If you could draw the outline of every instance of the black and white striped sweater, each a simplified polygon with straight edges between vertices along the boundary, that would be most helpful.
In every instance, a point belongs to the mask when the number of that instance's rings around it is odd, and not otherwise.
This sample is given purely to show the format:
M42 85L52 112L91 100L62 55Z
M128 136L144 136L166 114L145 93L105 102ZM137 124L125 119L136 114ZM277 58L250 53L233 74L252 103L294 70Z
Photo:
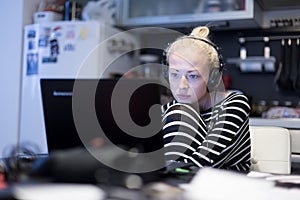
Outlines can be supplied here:
M210 166L215 168L219 168L247 172L250 168L250 154L251 148L250 144L249 119L250 108L247 97L244 94L232 93L213 108L200 113L195 109L189 105L180 103L174 101L162 106L163 118L163 129L165 153L166 159L170 161L180 161L188 163L192 162L195 165L199 167Z

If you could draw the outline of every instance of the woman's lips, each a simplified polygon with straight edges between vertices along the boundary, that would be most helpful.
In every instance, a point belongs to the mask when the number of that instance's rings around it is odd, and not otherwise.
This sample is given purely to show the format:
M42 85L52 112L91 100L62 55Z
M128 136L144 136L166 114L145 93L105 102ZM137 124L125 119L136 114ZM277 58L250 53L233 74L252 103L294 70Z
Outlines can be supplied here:
M190 98L190 95L187 95L177 94L177 97L181 99L186 99Z

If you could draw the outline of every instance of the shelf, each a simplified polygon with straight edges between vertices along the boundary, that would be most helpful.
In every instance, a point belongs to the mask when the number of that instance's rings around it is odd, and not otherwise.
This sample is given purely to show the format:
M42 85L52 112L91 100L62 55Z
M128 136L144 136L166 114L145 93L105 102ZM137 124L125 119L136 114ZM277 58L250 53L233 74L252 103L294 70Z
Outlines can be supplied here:
M235 58L229 58L227 59L227 63L236 64L240 64L246 62L257 62L262 63L262 64L271 62L275 63L276 62L276 58L272 56L268 58L266 58L262 56L252 56L250 57L245 58L247 59Z
M235 64L240 67L241 71L244 72L275 72L275 66L276 58L272 56L268 58L266 58L262 56L252 56L244 59L238 58L228 58L227 61L228 64Z

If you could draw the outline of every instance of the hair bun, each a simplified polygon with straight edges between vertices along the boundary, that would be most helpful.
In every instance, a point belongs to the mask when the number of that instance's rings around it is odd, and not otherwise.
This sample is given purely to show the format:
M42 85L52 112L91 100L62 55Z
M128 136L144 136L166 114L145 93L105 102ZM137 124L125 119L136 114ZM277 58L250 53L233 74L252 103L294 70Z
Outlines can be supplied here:
M209 29L205 26L201 26L194 28L191 33L190 36L196 37L199 38L208 38L209 34Z

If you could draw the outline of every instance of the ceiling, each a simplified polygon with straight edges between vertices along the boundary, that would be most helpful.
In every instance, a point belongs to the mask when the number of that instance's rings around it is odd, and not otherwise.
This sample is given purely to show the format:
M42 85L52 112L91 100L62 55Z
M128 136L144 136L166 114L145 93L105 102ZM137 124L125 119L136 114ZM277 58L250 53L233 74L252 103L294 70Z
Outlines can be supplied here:
M291 9L296 9L300 8L300 2L296 0L256 0L260 6L261 6L263 10L274 10Z

